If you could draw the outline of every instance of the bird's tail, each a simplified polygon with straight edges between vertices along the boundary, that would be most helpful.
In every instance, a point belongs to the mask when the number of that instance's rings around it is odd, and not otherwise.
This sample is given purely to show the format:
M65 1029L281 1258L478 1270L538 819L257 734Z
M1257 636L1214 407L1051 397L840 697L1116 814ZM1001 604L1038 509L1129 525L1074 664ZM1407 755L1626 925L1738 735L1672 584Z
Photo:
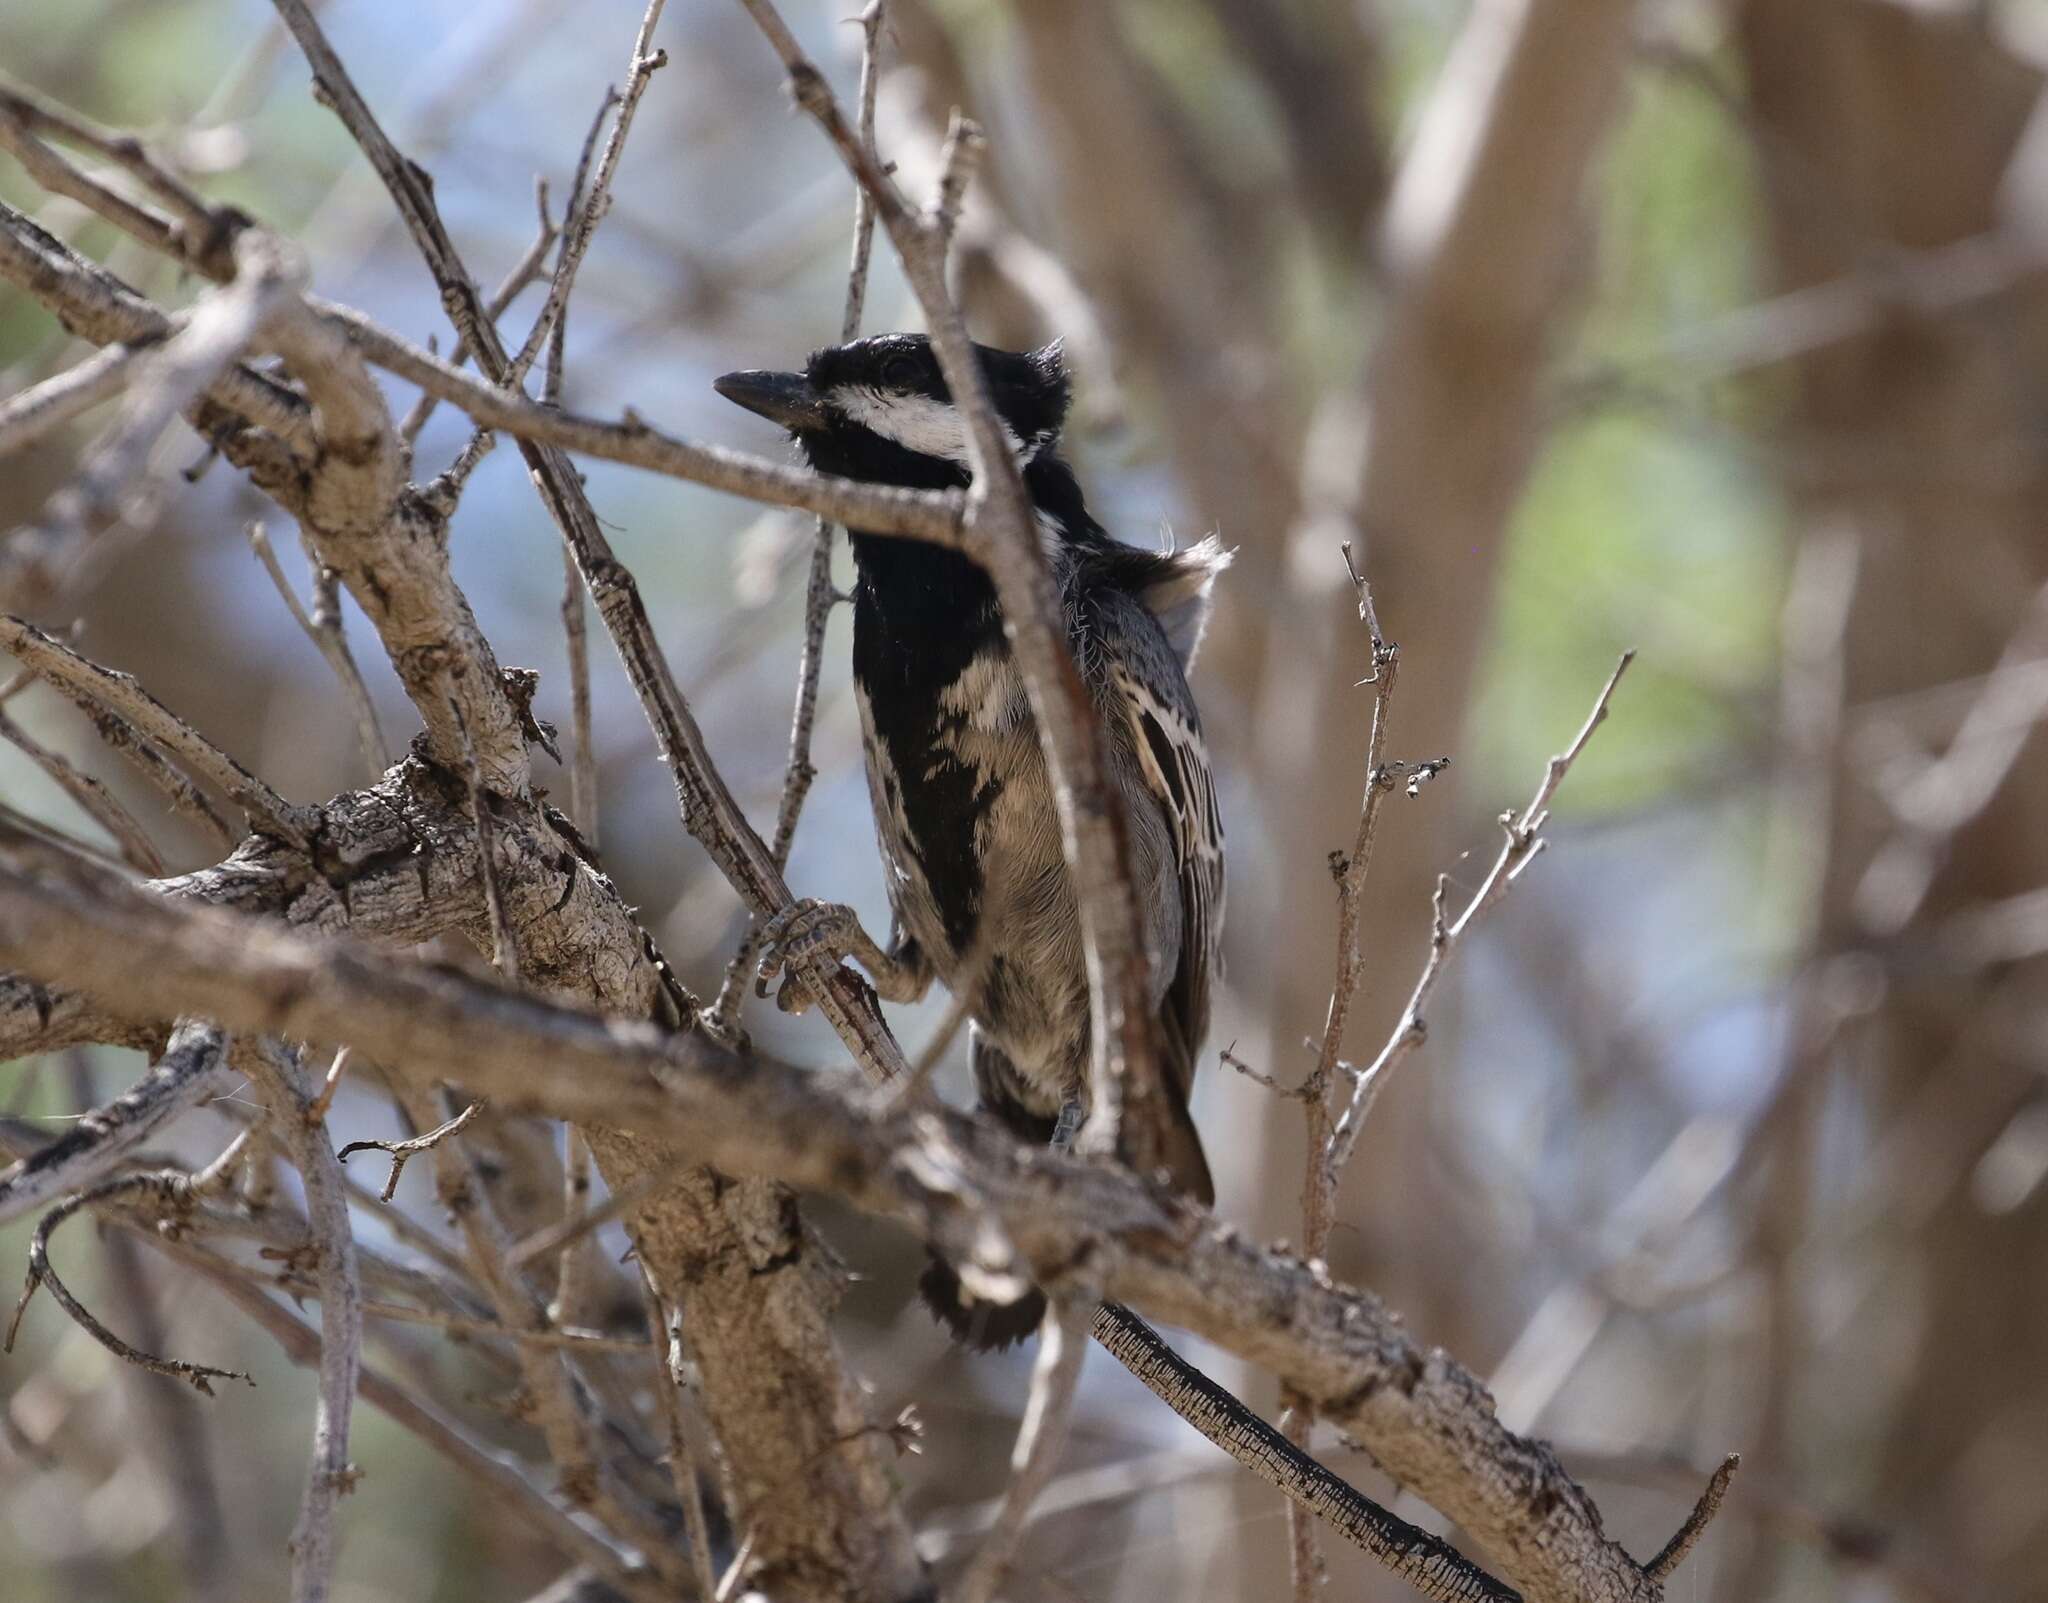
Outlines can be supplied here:
M919 1282L919 1293L934 1318L948 1329L954 1339L979 1352L997 1351L1016 1345L1034 1332L1043 1320L1047 1305L1044 1295L1034 1287L1012 1303L999 1304L977 1299L967 1293L954 1269L934 1252Z

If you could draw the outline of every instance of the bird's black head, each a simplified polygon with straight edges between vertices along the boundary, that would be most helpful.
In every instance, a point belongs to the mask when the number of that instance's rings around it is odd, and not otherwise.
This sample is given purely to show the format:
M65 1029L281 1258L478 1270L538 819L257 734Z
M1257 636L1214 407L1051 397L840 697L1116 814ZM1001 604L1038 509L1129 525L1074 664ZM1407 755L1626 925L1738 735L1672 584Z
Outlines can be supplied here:
M878 335L814 352L802 373L751 370L726 374L713 383L720 395L787 428L814 468L837 476L921 488L963 487L968 481L966 430L926 335L898 333ZM1057 342L1021 354L975 345L996 411L1023 462L1030 464L1054 448L1068 407L1070 385Z

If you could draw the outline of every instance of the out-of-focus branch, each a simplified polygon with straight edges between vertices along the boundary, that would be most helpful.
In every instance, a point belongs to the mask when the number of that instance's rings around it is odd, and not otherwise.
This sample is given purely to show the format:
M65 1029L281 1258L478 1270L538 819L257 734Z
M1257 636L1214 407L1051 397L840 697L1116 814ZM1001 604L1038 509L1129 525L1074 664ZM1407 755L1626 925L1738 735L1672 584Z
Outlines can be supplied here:
M0 1223L21 1217L100 1180L159 1129L218 1089L224 1081L223 1034L210 1024L187 1021L177 1026L163 1055L133 1087L103 1106L86 1112L46 1146L0 1173Z
M770 850L776 864L786 871L800 814L817 772L810 758L827 625L837 596L831 578L836 525L820 516L814 527L812 557L806 580L803 631L785 776ZM857 336L865 300L874 226L873 200L866 188L856 183L852 247L840 333L841 344ZM885 0L869 0L858 20L864 36L859 84L857 139L875 157L875 115ZM727 1031L735 1027L759 949L760 918L754 918L729 964L716 1004L716 1014Z
M1426 1040L1425 1010L1447 965L1472 925L1500 900L1548 843L1542 834L1556 790L1606 716L1614 690L1636 654L1625 651L1569 747L1550 759L1535 794L1519 814L1503 813L1499 820L1507 838L1483 881L1454 921L1447 921L1444 904L1445 883L1441 875L1433 905L1432 938L1428 959L1399 1021L1375 1060L1356 1077L1350 1101L1318 1158L1340 1176L1354 1150L1364 1122L1391 1073Z
M0 739L12 744L40 768L65 794L112 837L125 863L144 875L162 874L163 865L154 843L126 807L95 777L85 773L60 754L44 746L0 710Z
M204 294L170 337L154 347L128 373L128 392L115 422L72 479L51 499L40 522L10 535L10 561L17 566L13 604L36 607L63 593L96 554L101 554L113 529L136 522L152 497L136 493L148 455L167 426L248 352L274 311L303 287L303 267L278 252L263 252L231 281Z
M1217 214L1165 88L1137 48L1124 12L1089 0L1016 0L1010 8L1047 158L1062 198L1060 213L1076 274L1100 311L1120 366L1135 371L1164 417L1166 446L1188 491L1197 527L1219 527L1232 543L1289 523L1296 503L1299 418L1274 363L1275 339L1250 274L1232 274L1243 248L1218 249Z
M130 135L102 129L77 114L50 104L14 85L0 84L0 126L11 122L23 136L32 135L85 149L110 161L144 185L173 214L164 248L194 262L211 264L210 277L225 278L230 229L237 216L229 210L212 206L160 161L152 157L139 140Z
M1053 1304L1042 1332L1029 1395L1011 1458L1011 1479L995 1521L953 1593L955 1603L990 1603L1008 1576L1017 1555L1032 1508L1053 1476L1065 1443L1095 1310L1087 1304L1068 1301Z
M135 367L160 342L148 341L135 344L111 344L83 361L0 402L0 457L26 449L84 412L123 393L133 381Z
M98 344L149 344L170 337L177 327L173 318L73 251L19 211L0 202L0 275L26 291L55 313L67 331ZM207 392L211 398L298 449L311 449L313 442L310 407L290 390L239 364L230 366Z
M228 796L245 814L253 826L302 847L309 837L310 811L289 802L141 687L132 675L108 669L85 658L29 623L0 613L0 648L90 713L108 713Z
M461 977L379 957L350 942L318 940L216 910L168 903L16 834L0 832L0 959L92 988L124 1012L201 1011L232 1027L318 1040L350 1039L371 1056L404 1056L422 1072L458 1075L502 1109L537 1111L674 1140L721 1169L838 1191L860 1206L899 1217L961 1263L985 1262L1007 1242L1023 1255L1035 1280L1057 1294L1082 1265L1090 1283L1272 1369L1367 1446L1384 1469L1464 1525L1530 1597L1548 1603L1586 1596L1653 1603L1662 1590L1602 1534L1595 1508L1544 1447L1506 1432L1479 1382L1442 1352L1423 1354L1376 1300L1334 1286L1319 1268L1255 1246L1118 1167L1018 1149L1006 1136L945 1110L880 1108L832 1081L756 1058L742 1063L700 1036L667 1037L652 1028L598 1019Z
M347 1196L336 1154L328 1142L324 1123L307 1117L311 1106L295 1056L270 1041L241 1044L236 1057L268 1104L271 1127L300 1173L316 1260L314 1271L322 1304L319 1379L311 1464L291 1542L293 1603L324 1603L332 1591L337 1539L335 1525L339 1500L352 1490L358 1473L348 1460L349 1428L361 1371L362 1295Z
M374 704L348 643L339 611L338 576L322 563L308 541L306 553L314 569L314 606L310 614L291 586L260 522L251 522L246 530L250 544L291 615L331 667L349 704L368 779L373 779L390 766L390 758Z
M358 1381L360 1398L412 1433L478 1482L485 1492L518 1512L562 1552L587 1563L638 1603L668 1603L672 1596L650 1573L638 1553L620 1549L527 1478L510 1457L476 1439L428 1401L371 1366L363 1366ZM296 1316L205 1252L145 1228L142 1237L158 1250L208 1276L220 1292L277 1340L294 1364L310 1368L318 1366L322 1349L320 1335Z

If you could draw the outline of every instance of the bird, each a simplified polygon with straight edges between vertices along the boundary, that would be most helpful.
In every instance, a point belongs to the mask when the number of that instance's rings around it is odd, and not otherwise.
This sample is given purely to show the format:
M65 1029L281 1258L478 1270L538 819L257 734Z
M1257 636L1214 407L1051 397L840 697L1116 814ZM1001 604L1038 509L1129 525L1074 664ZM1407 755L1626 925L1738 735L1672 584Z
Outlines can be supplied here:
M803 953L855 958L886 1001L918 1001L935 978L968 1003L972 1076L980 1107L1025 1141L1064 1144L1086 1107L1091 1015L1078 907L1037 727L989 575L957 549L849 528L854 574L852 672L867 776L895 930L886 950L841 904L799 901L766 928L757 991ZM1166 1093L1165 1169L1173 1189L1207 1206L1215 1199L1210 1169L1187 1103L1218 973L1224 904L1223 833L1200 717L1188 681L1207 626L1215 583L1232 559L1215 535L1180 549L1149 549L1114 539L1090 513L1077 477L1059 451L1073 386L1058 342L1025 352L973 347L1030 502L1030 511L1058 593L1069 644L1094 706L1108 778L1123 799ZM814 351L802 371L745 370L715 379L717 393L785 429L812 470L853 480L921 489L965 488L970 480L968 430L926 335L890 332ZM934 1316L968 1346L987 1351L1020 1341L1040 1324L1046 1304L1036 1288L1007 1305L974 1298L936 1253L919 1287ZM808 994L785 978L777 1003L800 1010Z

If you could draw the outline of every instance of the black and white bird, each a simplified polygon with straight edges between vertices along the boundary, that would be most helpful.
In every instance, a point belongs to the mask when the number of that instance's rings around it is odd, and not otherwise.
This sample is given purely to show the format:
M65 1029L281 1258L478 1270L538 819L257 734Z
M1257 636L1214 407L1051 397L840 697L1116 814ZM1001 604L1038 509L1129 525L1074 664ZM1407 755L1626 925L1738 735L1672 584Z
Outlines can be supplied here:
M764 982L805 942L860 960L885 1000L916 1001L934 978L971 999L973 1075L982 1106L1024 1138L1042 1142L1069 1131L1086 1099L1090 1017L1077 905L1038 734L989 576L965 556L930 543L851 531L855 570L853 666L869 784L897 934L885 953L847 908L810 903L772 932ZM1097 707L1111 777L1123 796L1173 1122L1166 1144L1172 1183L1207 1204L1212 1178L1186 1103L1210 1008L1224 908L1223 835L1198 713L1187 682L1207 621L1214 580L1231 559L1213 538L1181 550L1151 551L1113 540L1089 513L1075 475L1057 451L1071 388L1057 344L1023 354L975 347L1026 487L1064 608L1071 648ZM715 381L722 396L785 427L815 470L852 479L933 490L969 483L967 432L925 336L890 333L815 352L803 372L739 371ZM921 1287L934 1312L962 1339L982 1348L1006 1345L1031 1332L1044 1313L1037 1293L1006 1307L968 1300L951 1270L936 1258Z

